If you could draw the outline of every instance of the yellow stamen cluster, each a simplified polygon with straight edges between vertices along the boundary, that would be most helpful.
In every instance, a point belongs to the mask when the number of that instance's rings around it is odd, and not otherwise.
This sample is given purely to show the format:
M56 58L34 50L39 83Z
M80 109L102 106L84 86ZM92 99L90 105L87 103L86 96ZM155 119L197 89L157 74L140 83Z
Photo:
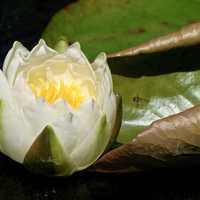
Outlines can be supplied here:
M56 100L61 99L65 100L67 102L74 108L78 108L85 99L85 96L84 96L82 91L80 85L76 83L72 83L65 85L64 81L62 80L61 80L57 82L48 80L46 81L42 80L44 79L39 79L37 85L32 83L30 83L30 88L31 86L32 91L36 97L37 98L43 97L49 104L53 104Z

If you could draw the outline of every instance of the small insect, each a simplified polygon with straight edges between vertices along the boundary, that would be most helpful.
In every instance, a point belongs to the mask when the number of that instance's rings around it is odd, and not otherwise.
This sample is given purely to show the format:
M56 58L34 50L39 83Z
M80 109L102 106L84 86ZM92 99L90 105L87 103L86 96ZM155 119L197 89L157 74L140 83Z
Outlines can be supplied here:
M133 103L135 103L137 108L138 107L142 104L140 103L145 103L146 102L147 104L148 100L148 99L140 97L137 95L138 96L134 96L132 99Z

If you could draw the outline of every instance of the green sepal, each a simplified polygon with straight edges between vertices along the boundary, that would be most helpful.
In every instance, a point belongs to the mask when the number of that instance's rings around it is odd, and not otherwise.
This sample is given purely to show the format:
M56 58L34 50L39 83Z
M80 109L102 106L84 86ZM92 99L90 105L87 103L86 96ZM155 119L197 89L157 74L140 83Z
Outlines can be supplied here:
M74 172L75 168L75 166L71 160L65 154L53 130L50 126L47 126L33 143L26 155L23 163L26 168L33 172L48 176L66 176L70 175Z
M115 99L116 97L116 115L114 121L113 129L112 130L112 134L108 145L106 151L113 147L114 146L116 146L116 142L122 122L122 97L120 95L116 94Z
M67 48L69 45L67 39L63 37L63 38L58 41L54 47L55 50L60 53L64 53Z

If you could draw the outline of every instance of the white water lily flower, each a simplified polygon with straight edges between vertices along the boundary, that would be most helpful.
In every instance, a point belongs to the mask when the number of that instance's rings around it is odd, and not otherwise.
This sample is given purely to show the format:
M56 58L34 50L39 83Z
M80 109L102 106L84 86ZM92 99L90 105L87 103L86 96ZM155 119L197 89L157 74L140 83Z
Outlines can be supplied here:
M22 163L30 169L38 173L42 173L48 175L69 175L75 172L86 168L96 161L106 148L112 137L113 131L116 132L115 123L117 120L117 102L116 97L113 92L112 77L106 60L106 56L103 52L97 57L93 64L90 64L82 52L79 43L75 43L66 49L64 53L60 53L48 47L44 41L40 40L30 53L20 42L15 42L5 59L3 67L3 72L0 70L0 98L1 120L0 143L0 151L19 163Z

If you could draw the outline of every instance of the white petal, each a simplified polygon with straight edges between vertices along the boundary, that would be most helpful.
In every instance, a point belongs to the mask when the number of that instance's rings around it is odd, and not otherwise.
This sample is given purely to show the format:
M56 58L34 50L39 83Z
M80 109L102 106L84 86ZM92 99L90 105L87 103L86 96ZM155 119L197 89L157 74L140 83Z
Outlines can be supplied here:
M10 105L8 105L5 101L2 106L2 113L1 120L2 128L0 136L0 143L2 148L2 152L7 155L14 160L18 162L22 163L24 158L34 139L34 134L30 128L28 124L23 117L23 114L17 110L12 109Z
M100 53L92 65L96 75L98 83L97 82L98 87L98 91L97 100L98 104L102 106L102 108L101 106L103 112L106 113L106 116L109 123L111 125L113 120L112 119L114 118L116 110L116 101L115 96L113 92L113 86L111 73L109 67L107 63L106 54L104 53Z
M77 128L79 133L80 133L76 141L76 145L79 146L82 141L84 140L87 135L87 134L91 134L93 132L92 129L94 129L94 126L98 119L100 114L100 111L96 104L92 98L89 98L87 101L82 104L75 114L73 119L73 123L75 124Z
M40 39L37 45L31 50L30 55L30 59L32 59L36 57L47 57L45 56L50 57L55 55L58 53L55 50L47 46L46 42L42 39Z
M109 67L107 63L107 57L105 53L100 53L96 58L94 62L92 64L93 69L95 72L95 74L97 78L97 80L102 82L103 80L103 74L105 74L104 77L106 74L107 80L107 85L111 91L112 89L113 91L113 86L111 73Z
M89 69L92 76L92 79L95 80L95 74L90 63L87 58L81 50L80 46L81 45L77 42L73 44L66 49L65 53L64 53L68 61L83 65L87 65Z
M71 63L69 66L69 70L74 79L77 79L82 80L83 84L86 84L86 86L89 82L89 86L91 83L93 88L94 87L95 92L96 90L95 86L96 80L96 76L92 67L88 60L80 48L80 44L77 42L68 47L64 53L67 62Z
M90 99L82 105L81 106L79 110L73 112L69 112L64 115L56 121L51 124L51 126L59 139L63 147L63 148L67 155L70 155L77 148L79 148L79 145L85 140L87 136L94 133L94 128L97 121L100 115L98 109L94 104L93 100L91 99Z
M19 107L21 107L21 108L29 104L36 99L35 98L35 97L30 88L26 82L25 78L24 77L23 72L20 72L18 76L17 76L14 84L12 90L13 97L14 97Z
M100 104L102 104L106 96L112 95L111 94L113 90L113 87L111 73L106 60L106 54L104 53L100 53L92 65L93 68L95 72L97 83L97 91L98 93L97 98L97 102Z
M36 135L40 134L43 129L48 125L57 120L61 115L62 114L57 111L47 103L46 103L44 99L40 98L32 102L23 108L24 115L29 124L30 124L31 128Z
M100 115L98 119L91 130L90 130L89 134L85 135L85 138L81 141L80 142L78 147L72 152L71 157L74 162L78 167L77 171L78 170L81 170L89 166L99 158L105 149L107 145L110 138L109 131L108 133L106 118L104 114Z
M98 68L105 68L106 63L107 61L106 54L102 52L99 54L97 55L99 56L97 56L92 64L92 68L93 66L94 71L98 70Z
M58 99L55 103L51 105L52 107L53 108L58 112L62 114L63 115L70 113L73 113L74 112L72 107L64 100L62 99Z
M116 113L116 100L115 96L113 92L113 86L111 73L108 65L107 62L106 54L104 53L100 53L97 57L92 65L92 66L94 70L98 81L97 86L98 84L98 91L97 102L102 106L101 108L104 113L106 113L106 115L108 122L109 129L112 129Z
M81 45L77 42L73 44L66 49L65 53L64 53L67 59L69 59L74 62L87 65L90 66L90 64L88 60L84 54L81 50L80 46Z
M4 74L0 70L0 99L1 105L0 103L1 114L0 118L1 122L0 141L0 150L7 155L13 159L19 162L22 162L25 154L32 143L32 139L33 139L31 132L26 122L24 121L23 116L20 112L12 96L11 89L10 89L7 81Z
M10 85L12 85L16 76L16 71L17 73L18 68L25 64L29 55L29 51L20 43L19 42L15 42L13 45L13 46L8 53L5 59L3 66L3 71L7 78Z
M13 102L10 88L7 80L5 76L1 70L0 71L0 100L7 101L11 106L13 103Z
M10 90L8 83L5 76L0 69L0 104L1 102L0 106L2 106L2 103L6 101L10 104L12 104L12 102ZM1 147L2 145L0 141L0 149L2 152L2 147ZM2 119L2 116L1 117Z
M79 133L78 132L77 125L74 125L74 123L72 123L74 117L72 113L67 113L69 114L66 114L61 117L56 121L51 124L51 126L53 129L62 146L64 151L67 154L65 155L69 155L75 146L77 138Z
M116 114L116 98L113 92L110 96L105 97L103 105L103 111L106 115L108 121L108 125L111 129L112 128Z

